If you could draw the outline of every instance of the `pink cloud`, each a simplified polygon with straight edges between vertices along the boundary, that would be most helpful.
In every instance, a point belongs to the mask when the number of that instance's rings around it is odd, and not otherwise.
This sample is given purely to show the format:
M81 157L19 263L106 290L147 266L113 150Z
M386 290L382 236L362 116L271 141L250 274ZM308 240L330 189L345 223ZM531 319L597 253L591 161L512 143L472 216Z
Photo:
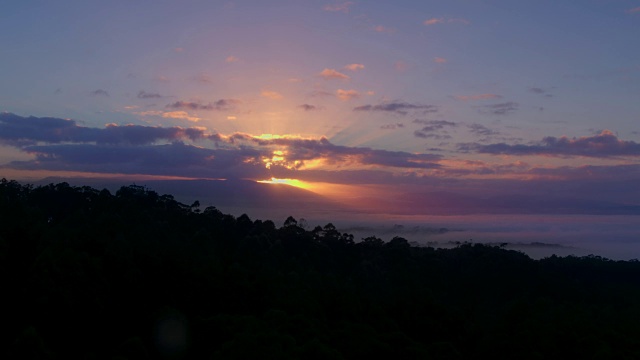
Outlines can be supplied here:
M347 90L339 89L336 91L336 95L340 100L347 101L354 99L356 99L360 97L360 93L356 90L350 89L352 90Z
M334 69L330 69L326 68L317 75L327 80L337 79L340 80L347 80L350 78L347 75L339 72Z
M380 25L373 27L373 30L379 33L394 33L396 30L392 28L387 27Z
M344 68L348 70L355 71L361 70L365 68L366 67L362 64L353 63L353 64L346 65Z
M430 18L432 19L428 19L423 22L424 25L429 26L434 25L439 23L443 23L445 20L442 18Z
M229 56L224 60L228 63L232 63L240 61L238 60L240 59L232 55Z
M434 62L442 64L445 63L447 63L447 59L440 57L435 57L434 60Z
M631 8L633 9L626 10L626 12L631 14L640 12L640 7L635 7L637 8Z
M334 4L328 4L323 7L323 10L331 12L339 12L348 13L350 9L351 6L355 4L355 3L351 1L347 1L347 2L338 3Z

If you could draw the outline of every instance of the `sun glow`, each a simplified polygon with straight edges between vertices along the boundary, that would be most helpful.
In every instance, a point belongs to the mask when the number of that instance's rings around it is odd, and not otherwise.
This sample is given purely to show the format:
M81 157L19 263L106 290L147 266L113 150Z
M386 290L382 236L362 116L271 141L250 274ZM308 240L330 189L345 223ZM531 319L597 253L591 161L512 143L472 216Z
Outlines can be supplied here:
M300 188L307 190L313 191L314 186L310 183L295 179L281 179L272 177L271 179L267 180L261 180L257 181L258 183L273 184L282 184Z

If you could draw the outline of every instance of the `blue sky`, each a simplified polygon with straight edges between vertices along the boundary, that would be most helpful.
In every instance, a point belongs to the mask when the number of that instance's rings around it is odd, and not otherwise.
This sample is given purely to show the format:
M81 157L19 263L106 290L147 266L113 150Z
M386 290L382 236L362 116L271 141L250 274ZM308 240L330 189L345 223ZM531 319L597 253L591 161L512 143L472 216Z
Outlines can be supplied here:
M494 199L507 196L513 199L548 198L548 205L523 201L519 211L594 213L635 213L640 205L640 100L639 1L397 1L135 1L26 1L6 3L0 16L0 80L0 174L5 177L30 179L47 176L114 175L248 180L297 179L289 183L335 198L354 193L362 207L383 207L423 214L431 204L451 203L456 212L467 206L490 212L507 205Z

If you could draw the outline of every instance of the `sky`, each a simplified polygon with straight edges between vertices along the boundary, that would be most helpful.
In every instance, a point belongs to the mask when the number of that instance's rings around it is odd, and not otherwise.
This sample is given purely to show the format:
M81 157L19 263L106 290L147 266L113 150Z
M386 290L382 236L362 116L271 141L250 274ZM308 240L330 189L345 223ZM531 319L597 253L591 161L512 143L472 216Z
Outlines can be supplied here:
M243 180L290 184L328 198L375 212L406 215L537 214L640 215L640 68L640 1L483 1L303 1L26 1L8 1L0 15L0 177L33 180L48 176L120 176L161 179L217 179L240 184Z

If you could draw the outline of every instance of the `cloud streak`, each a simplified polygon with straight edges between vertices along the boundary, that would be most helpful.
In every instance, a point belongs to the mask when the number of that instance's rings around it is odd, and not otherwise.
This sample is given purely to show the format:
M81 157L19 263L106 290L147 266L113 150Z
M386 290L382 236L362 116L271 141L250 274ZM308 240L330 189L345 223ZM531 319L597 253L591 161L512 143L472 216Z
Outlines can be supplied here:
M587 137L574 138L549 136L536 143L527 145L521 144L510 145L505 143L500 143L487 145L473 144L461 144L459 150L498 155L516 155L520 156L527 155L542 155L544 156L571 157L577 156L584 157L607 158L612 157L629 156L634 157L640 156L640 144L633 141L626 141L618 139L611 131L605 130L599 134Z
M353 111L383 112L395 113L402 115L406 115L410 112L433 113L438 111L438 107L434 105L425 105L415 104L404 102L389 102L376 105L366 105L360 106L353 108Z

